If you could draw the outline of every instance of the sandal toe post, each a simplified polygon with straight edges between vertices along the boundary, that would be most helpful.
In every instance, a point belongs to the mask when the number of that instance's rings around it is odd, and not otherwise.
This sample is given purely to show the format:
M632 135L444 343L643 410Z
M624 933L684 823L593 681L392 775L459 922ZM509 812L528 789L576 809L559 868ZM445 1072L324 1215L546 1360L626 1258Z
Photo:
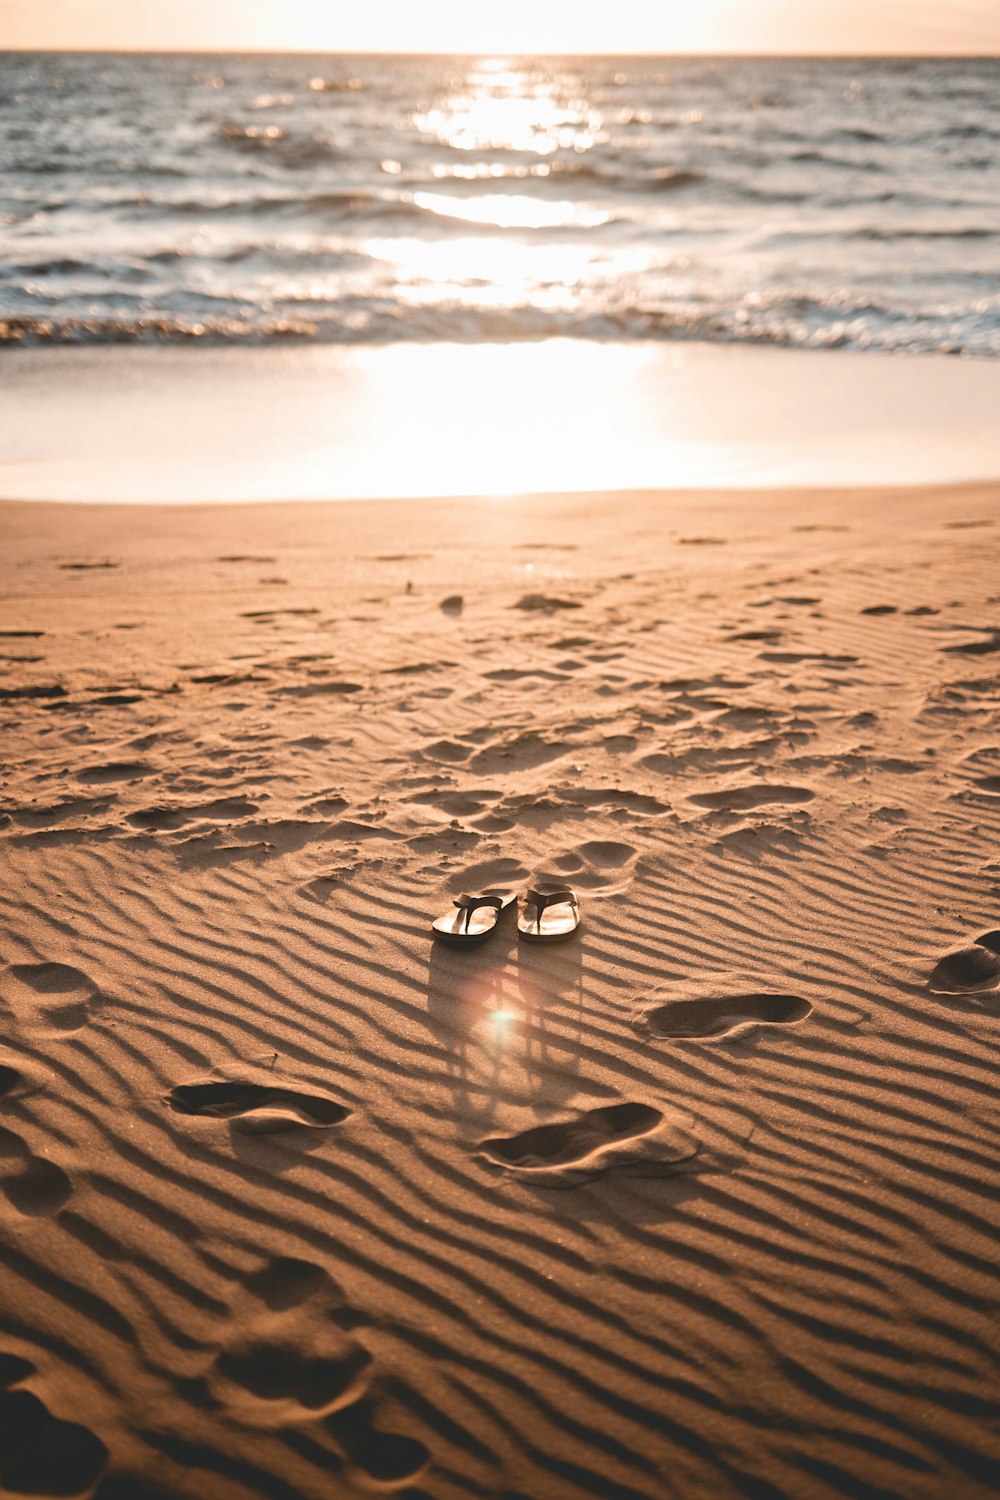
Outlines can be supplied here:
M453 909L444 913L431 923L433 936L439 940L457 945L474 944L483 941L493 933L502 914L512 902L512 897L502 892L491 891L476 895L462 894L453 901Z
M518 920L519 935L527 941L544 942L560 941L571 937L580 925L579 901L575 893L568 887L546 891L531 889L525 893Z

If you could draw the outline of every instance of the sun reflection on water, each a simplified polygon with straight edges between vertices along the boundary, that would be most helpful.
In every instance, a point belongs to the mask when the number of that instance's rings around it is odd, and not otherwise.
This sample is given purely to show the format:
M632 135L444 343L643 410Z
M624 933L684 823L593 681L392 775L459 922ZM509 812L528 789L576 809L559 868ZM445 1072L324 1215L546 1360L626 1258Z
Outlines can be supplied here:
M542 201L523 194L498 193L466 198L435 193L417 192L413 200L419 207L442 216L506 229L577 228L594 228L610 221L611 215L605 210L582 210L570 201Z
M560 97L555 79L518 70L490 71L484 66L466 76L467 92L458 93L434 107L413 114L412 123L421 134L456 151L507 151L549 156L559 150L585 152L603 139L603 116L584 100Z
M401 306L422 309L450 305L463 311L535 308L540 314L571 311L583 287L642 273L649 268L649 254L633 245L628 250L592 233L614 222L615 213L585 199L517 191L514 184L543 188L582 170L575 161L602 139L603 116L584 99L572 98L558 74L514 66L505 58L487 58L470 67L451 96L411 118L427 145L453 153L430 167L443 191L416 190L407 200L430 219L469 225L469 233L459 239L408 236L373 238L363 248L370 259L393 266L396 296ZM488 191L463 193L462 186L481 183ZM394 160L383 164L390 173L399 166Z
M446 300L463 307L536 307L542 310L571 306L581 287L591 281L640 273L647 268L648 254L636 248L592 246L577 240L537 245L498 236L480 235L433 243L413 237L370 240L364 252L374 260L392 265L398 300L406 306L438 306Z

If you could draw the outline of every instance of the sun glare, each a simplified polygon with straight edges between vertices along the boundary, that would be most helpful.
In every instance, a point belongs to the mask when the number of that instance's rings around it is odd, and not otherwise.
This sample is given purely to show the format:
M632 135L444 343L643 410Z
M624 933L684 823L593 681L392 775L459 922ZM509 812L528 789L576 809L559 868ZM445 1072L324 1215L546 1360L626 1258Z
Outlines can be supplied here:
M443 186L478 182L498 190L476 194L418 191L410 198L416 207L439 218L497 231L588 231L609 222L609 212L563 198L503 190L528 178L558 181L567 161L546 159L559 152L583 155L602 139L602 116L583 101L564 101L551 74L534 76L498 57L481 60L467 75L465 90L435 108L412 116L413 127L433 146L481 159L436 162L430 172ZM617 257L584 237L551 239L542 244L485 233L436 243L411 237L370 241L365 249L376 259L394 264L401 301L414 306L437 303L445 296L461 307L533 306L540 310L567 305L590 271L607 277ZM640 269L634 252L620 256L619 271ZM521 154L529 161L491 161L493 153ZM386 162L382 169L398 175L399 163Z
M602 210L582 211L570 201L541 202L526 195L498 194L466 199L441 194L421 192L414 195L414 202L420 207L442 216L505 229L520 228L531 229L572 227L593 228L609 221L610 215Z
M455 151L510 151L547 156L559 151L586 151L600 140L603 121L600 112L590 109L584 101L560 101L550 78L534 80L525 72L508 70L493 72L485 65L468 75L469 91L414 117L415 128Z

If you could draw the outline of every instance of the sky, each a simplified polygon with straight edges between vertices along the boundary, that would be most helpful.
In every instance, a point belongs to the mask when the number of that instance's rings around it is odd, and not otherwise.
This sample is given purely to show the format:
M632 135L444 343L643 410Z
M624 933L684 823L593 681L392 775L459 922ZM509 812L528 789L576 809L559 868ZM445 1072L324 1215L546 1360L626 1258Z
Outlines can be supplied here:
M495 53L568 52L624 53L696 51L876 54L923 53L1000 53L1000 0L496 0L495 8L472 0L0 0L0 48L329 51L333 52L406 51Z

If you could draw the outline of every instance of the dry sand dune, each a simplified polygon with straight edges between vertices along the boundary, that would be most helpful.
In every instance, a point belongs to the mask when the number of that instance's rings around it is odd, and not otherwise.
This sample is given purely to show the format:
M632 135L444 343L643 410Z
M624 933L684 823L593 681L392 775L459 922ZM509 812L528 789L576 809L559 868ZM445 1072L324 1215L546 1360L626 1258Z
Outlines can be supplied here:
M389 1492L414 1500L894 1497L991 1496L997 1476L1000 952L1000 488L894 493L657 496L203 509L1 506L0 716L4 732L0 922L0 1488L8 1494L95 1495L101 1500L317 1500ZM584 906L581 933L561 947L519 946L512 916L475 951L431 946L427 924L462 891L549 877L573 884Z

